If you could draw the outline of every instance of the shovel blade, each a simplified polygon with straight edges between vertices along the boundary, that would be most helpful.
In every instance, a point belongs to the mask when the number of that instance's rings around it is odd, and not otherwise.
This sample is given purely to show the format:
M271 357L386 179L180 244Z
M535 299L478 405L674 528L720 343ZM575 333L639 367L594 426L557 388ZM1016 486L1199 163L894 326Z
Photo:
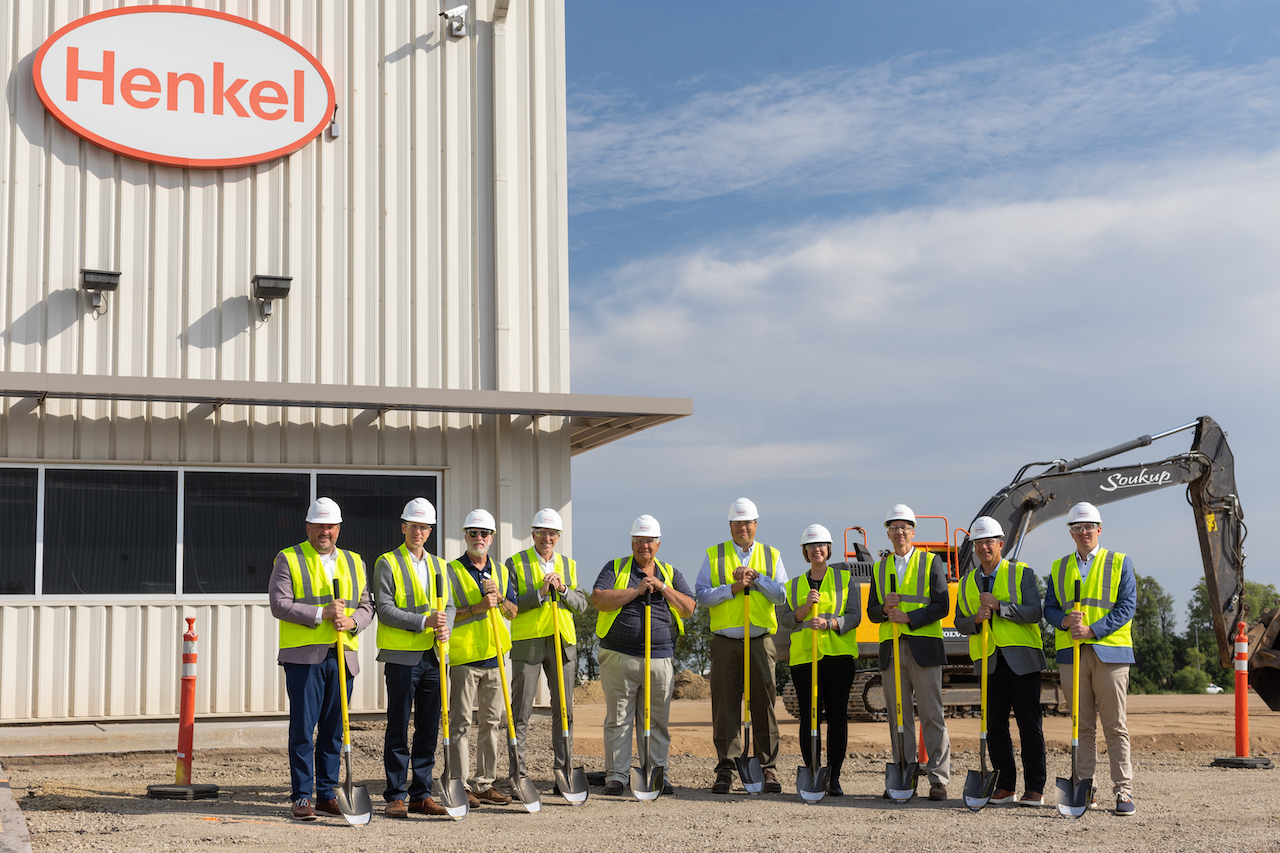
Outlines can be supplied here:
M568 774L558 769L554 771L555 780L561 794L567 802L573 805L580 805L588 800L589 792L589 787L584 769L580 767L576 767Z
M799 766L797 770L797 792L806 804L817 803L823 799L827 791L827 785L829 769L825 767L819 768L815 771L806 766Z
M662 776L663 770L656 768L650 772L645 769L633 766L631 770L631 790L636 799L642 801L651 801L656 799L661 791Z
M1084 779L1074 782L1070 779L1059 777L1056 779L1057 797L1057 809L1061 815L1075 819L1080 818L1088 809L1092 796L1093 782L1092 778Z
M998 780L998 775L994 772L985 774L975 770L970 770L967 774L963 793L965 804L970 810L977 812L987 805L994 793Z
M514 798L520 802L527 812L536 813L541 810L541 799L536 789L528 777L522 777L514 774L508 778L512 788Z
M439 794L439 802L451 818L459 820L465 817L468 813L468 801L463 783L459 778L442 780L441 790Z
M363 786L354 786L348 782L335 790L335 796L339 809L349 824L355 826L365 825L370 822L372 814L372 804L367 788Z
M764 780L762 768L758 757L752 756L748 758L739 757L736 761L740 778L748 794L757 795L762 792Z
M914 763L887 763L885 774L885 787L891 801L898 803L904 803L915 797L918 780L919 764Z

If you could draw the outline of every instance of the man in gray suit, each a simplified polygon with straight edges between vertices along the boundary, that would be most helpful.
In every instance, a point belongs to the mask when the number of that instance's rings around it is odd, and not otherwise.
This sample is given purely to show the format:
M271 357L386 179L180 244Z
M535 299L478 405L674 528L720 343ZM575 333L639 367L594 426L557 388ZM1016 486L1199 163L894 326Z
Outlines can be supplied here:
M1040 701L1041 671L1046 667L1040 625L1043 609L1034 572L1024 564L1002 560L1003 532L997 520L984 516L975 521L968 532L980 564L961 579L955 623L958 630L970 636L970 653L976 663L982 656L982 627L988 627L988 690L987 703L988 744L992 762L999 775L991 804L1018 803L1025 806L1044 806L1043 789L1047 779L1046 756ZM1011 708L1017 722L1021 741L1025 789L1020 801L1016 796L1017 772L1009 729L1009 717ZM975 673L980 675L980 662L975 664Z

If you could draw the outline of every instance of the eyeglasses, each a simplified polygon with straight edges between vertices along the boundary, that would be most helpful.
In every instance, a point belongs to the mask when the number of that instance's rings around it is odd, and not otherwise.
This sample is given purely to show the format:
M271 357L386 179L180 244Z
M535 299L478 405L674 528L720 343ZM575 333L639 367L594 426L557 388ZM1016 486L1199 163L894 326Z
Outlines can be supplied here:
M1070 531L1074 533L1083 533L1092 532L1100 527L1095 523L1077 523L1069 526Z
M464 531L466 536L472 538L477 538L481 539L486 538L490 538L494 535L494 531L487 530L469 529Z
M533 528L533 535L548 538L557 538L561 535L561 531L547 528Z
M429 533L431 529L431 525L426 525L406 522L405 525L408 531L416 533Z
M889 533L901 532L908 531L914 529L909 525L896 525L888 527Z

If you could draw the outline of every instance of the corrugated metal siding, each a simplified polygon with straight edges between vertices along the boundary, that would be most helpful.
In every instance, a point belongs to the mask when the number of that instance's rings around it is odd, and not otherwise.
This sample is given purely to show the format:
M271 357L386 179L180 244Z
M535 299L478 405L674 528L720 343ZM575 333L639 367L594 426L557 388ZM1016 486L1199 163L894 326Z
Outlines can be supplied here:
M190 3L253 19L288 35L319 58L336 84L341 135L324 134L287 158L249 167L206 172L151 165L121 157L73 136L43 110L30 79L34 52L53 31L79 17L122 4L82 0L0 0L0 60L8 72L8 95L0 105L0 369L84 374L338 383L382 386L569 392L563 0L527 0L494 23L491 0L472 3L471 35L459 41L444 34L443 0L227 0ZM0 401L0 460L440 469L442 555L461 554L460 521L472 507L489 507L500 520L499 555L530 546L527 521L542 505L559 508L566 519L565 550L572 550L568 427L562 418L326 411L6 398ZM201 641L199 713L273 713L286 707L273 622L264 602L72 602L0 597L0 720L176 714L182 615L196 615ZM80 268L119 269L123 280L99 317L78 291ZM254 273L293 275L293 290L264 324L250 295ZM370 634L352 707L373 709L383 702Z

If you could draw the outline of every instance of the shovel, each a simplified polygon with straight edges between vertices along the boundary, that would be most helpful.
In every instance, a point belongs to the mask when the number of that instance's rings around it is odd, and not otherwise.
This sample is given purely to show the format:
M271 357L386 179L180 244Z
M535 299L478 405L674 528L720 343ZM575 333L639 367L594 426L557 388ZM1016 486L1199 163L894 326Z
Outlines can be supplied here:
M441 724L444 750L439 802L451 818L459 820L468 815L468 801L462 780L453 776L449 762L450 743L447 650L442 644L437 643L440 678L441 712ZM437 592L441 593L445 590L443 575L436 575ZM443 611L445 607L444 599L442 595L437 598L437 611Z
M904 728L902 688L900 657L900 628L897 622L891 622L892 632L892 651L894 667L895 698L897 735L899 750L899 762L886 764L885 787L891 801L898 803L904 803L915 797L918 780L919 767L918 762L908 762L907 757L913 753L914 743L907 739ZM888 572L889 588L890 593L896 593L896 574L892 569Z
M964 788L964 798L966 806L976 813L988 804L996 788L999 773L987 771L987 719L988 645L991 618L982 622L981 691L980 772L972 770L968 771Z
M805 804L813 804L822 800L827 792L828 768L822 766L820 760L820 732L818 714L818 687L819 629L815 628L811 632L811 706L810 711L811 735L811 766L802 766L797 769L797 790ZM815 604L810 613L811 618L816 608Z
M651 696L650 665L651 651L651 591L646 589L645 598L644 684L644 703L645 707L643 741L643 765L639 768L633 766L631 770L631 788L634 796L641 801L652 801L658 797L663 787L663 768L650 768Z
M342 786L334 792L339 809L349 824L356 826L369 824L372 813L372 806L367 787L353 785L351 770L351 746L344 646L344 632L338 630L336 647L338 663L343 732L343 751L345 762L345 780ZM341 598L337 579L334 583L334 599Z
M764 780L762 768L758 757L751 754L750 734L751 730L750 673L750 649L751 637L750 598L751 586L744 586L743 592L744 608L744 660L743 731L742 752L736 761L740 777L745 789L749 794L756 795L761 794Z
M517 743L510 697L510 689L506 679L504 659L499 633L497 607L490 609L489 615L501 683L502 687L508 732L509 778L514 796L530 814L540 811L542 801L529 778L520 776L517 754Z
M1072 770L1070 779L1056 778L1057 798L1057 809L1061 815L1076 819L1080 818L1088 809L1092 793L1093 779L1080 779L1078 768L1079 734L1079 689L1080 641L1073 638L1072 709L1072 744L1071 748ZM1072 610L1078 609L1081 597L1081 588L1080 581L1076 579L1074 593L1075 603Z
M567 712L563 665L561 657L561 635L559 617L559 593L552 589L552 613L554 645L561 717L562 735L565 746L565 766L568 770L557 768L554 772L556 783L562 795L570 804L580 805L588 799L589 787L583 767L573 767L571 741Z

